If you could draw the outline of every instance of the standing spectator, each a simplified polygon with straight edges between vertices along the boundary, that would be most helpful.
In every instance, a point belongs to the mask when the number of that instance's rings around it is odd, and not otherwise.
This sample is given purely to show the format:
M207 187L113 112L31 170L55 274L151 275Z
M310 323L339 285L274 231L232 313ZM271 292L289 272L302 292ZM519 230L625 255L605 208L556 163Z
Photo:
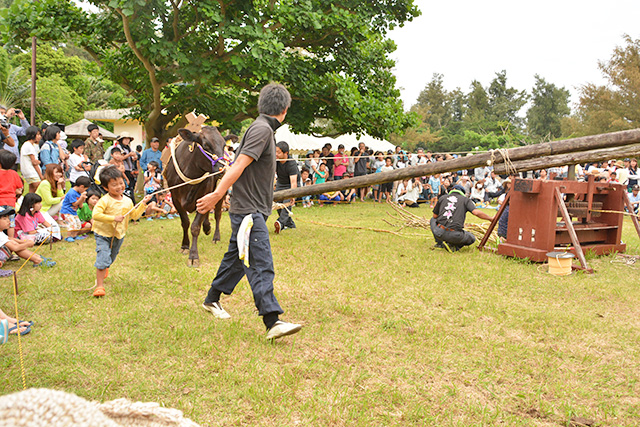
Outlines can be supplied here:
M98 125L91 123L93 124L88 125L87 129L89 133L89 137L85 141L85 148L84 153L88 158L91 163L95 163L99 160L103 159L105 154L105 150L103 144L104 142L100 136L100 131Z
M430 188L431 197L430 202L430 208L434 207L440 195L441 187L441 182L439 173L429 177L428 184Z
M75 184L76 180L80 177L89 177L89 172L91 167L88 163L88 158L84 155L85 143L79 139L75 139L71 145L72 154L70 155L68 163L70 171L69 178L72 188Z
M338 145L338 153L334 157L334 180L340 180L347 171L347 167L349 164L349 158L348 160L344 153L345 148L343 144Z
M8 110L4 107L0 106L0 114L4 114L9 124L9 134L14 143L13 145L5 144L4 148L16 155L16 160L12 169L17 172L20 161L19 141L17 137L26 135L26 130L30 125L23 112L19 109L9 108ZM15 125L10 123L15 116L19 117L20 126Z
M354 175L355 177L367 175L367 165L368 157L366 156L365 145L363 142L359 142L358 147L358 151L354 160L355 162ZM367 187L362 187L358 189L360 195L360 199L363 203L365 197L367 193Z
M135 205L134 190L137 172L135 165L137 159L137 155L130 145L133 139L128 132L124 132L117 138L118 145L123 155L122 159L124 163L125 175L127 179L127 184L130 197Z
M631 191L638 183L638 168L637 159L635 158L631 158L629 164L629 178L627 186L628 191Z
M41 140L41 133L38 127L34 126L30 126L25 132L27 140L23 144L21 148L21 172L26 182L29 186L28 192L34 193L43 177L42 170L40 166L39 155L40 150L39 143Z
M162 171L161 152L159 149L159 139L154 137L150 142L150 148L143 151L140 160L140 165L143 171L147 172L147 166L151 161L155 161L159 164L158 168L161 173Z
M358 148L356 147L352 147L348 161L347 169L346 172L350 177L354 176L355 170L355 156L356 156L358 152Z
M382 169L385 165L384 154L379 150L376 154L376 159L373 164L374 173L381 173ZM373 187L373 199L379 203L381 203L381 194L382 196L381 185L383 184L374 184Z
M634 211L633 214L638 214L639 210L640 202L640 186L636 185L632 188L632 192L628 197Z
M326 182L329 176L329 172L328 171L325 163L320 163L319 168L314 174L314 184L320 184Z
M295 162L290 160L289 153L289 145L284 141L279 141L276 145L276 156L277 160L276 167L276 173L277 177L276 184L276 191L297 188L299 177L299 171ZM297 228L292 218L291 213L295 200L283 200L282 203L286 205L291 202L291 206L287 209L277 209L279 217L274 224L276 234L279 234L281 230Z
M0 205L5 205L15 207L17 198L22 195L23 189L23 184L22 180L16 171L15 172L12 168L15 163L15 154L7 150L3 149L0 152ZM14 237L10 235L9 237Z
M329 177L328 180L332 180L334 175L334 156L331 152L332 144L328 143L323 146L322 151L322 156L327 165L327 169L329 173Z
M391 193L393 190L393 182L389 182L381 184L380 191L385 194L385 198L389 203L391 200ZM385 166L381 167L381 172L389 172L394 170L392 165L393 161L391 157L386 157L385 162Z
M45 141L40 148L40 152L41 168L44 173L47 165L50 164L55 164L60 165L66 156L63 149L59 143L62 132L58 126L54 125L49 125L45 130L43 138Z

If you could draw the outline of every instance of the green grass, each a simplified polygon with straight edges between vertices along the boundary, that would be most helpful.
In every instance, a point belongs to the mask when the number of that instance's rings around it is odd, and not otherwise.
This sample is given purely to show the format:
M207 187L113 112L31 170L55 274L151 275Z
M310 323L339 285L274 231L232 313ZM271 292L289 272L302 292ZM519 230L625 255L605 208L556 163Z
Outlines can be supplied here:
M566 277L549 276L538 264L508 259L469 248L454 254L432 249L433 241L426 229L422 238L312 225L308 220L334 224L392 229L383 222L391 208L370 203L295 210L299 229L271 237L276 269L275 292L285 312L283 319L306 325L299 334L268 344L246 280L222 303L233 318L227 321L214 320L200 306L228 243L229 223L225 215L222 222L222 244L213 245L208 236L200 240L201 269L189 269L179 247L181 229L177 220L144 222L132 226L107 282L107 296L99 300L75 289L89 288L94 282L95 245L92 239L42 249L59 263L51 270L24 268L20 275L20 315L37 323L23 342L27 386L61 389L99 402L123 397L177 408L202 425L249 426L423 426L511 425L518 426L567 425L572 416L591 418L602 426L636 426L640 418L639 349L640 289L637 269L613 262L614 256L588 259L596 274L575 273ZM6 393L22 390L17 337L0 347L0 391ZM640 254L640 242L630 221L626 220L623 234L630 254ZM13 296L9 279L3 279L0 301L3 310L13 313ZM431 211L423 205L416 213L429 218Z

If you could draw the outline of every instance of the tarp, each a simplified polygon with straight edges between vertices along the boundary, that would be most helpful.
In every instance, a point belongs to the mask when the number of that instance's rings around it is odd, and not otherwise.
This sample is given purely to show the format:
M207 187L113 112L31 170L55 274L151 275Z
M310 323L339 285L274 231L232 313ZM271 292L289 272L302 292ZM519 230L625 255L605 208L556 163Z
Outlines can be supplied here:
M90 120L85 119L81 119L81 120L65 127L65 134L71 139L76 138L85 139L89 136L89 132L87 130L87 126L92 123ZM99 126L100 133L102 134L102 138L106 140L114 140L118 137L115 134Z
M336 138L326 137L318 137L302 134L295 134L291 132L289 127L286 123L275 132L276 142L281 141L287 142L291 151L296 152L320 149L327 143L332 144L332 151L337 151L338 145L343 144L345 147L345 152L349 153L352 147L357 147L360 142L364 142L367 147L374 151L381 151L385 153L389 150L394 150L395 146L387 141L377 139L365 134L358 138L355 134L348 134L342 135Z

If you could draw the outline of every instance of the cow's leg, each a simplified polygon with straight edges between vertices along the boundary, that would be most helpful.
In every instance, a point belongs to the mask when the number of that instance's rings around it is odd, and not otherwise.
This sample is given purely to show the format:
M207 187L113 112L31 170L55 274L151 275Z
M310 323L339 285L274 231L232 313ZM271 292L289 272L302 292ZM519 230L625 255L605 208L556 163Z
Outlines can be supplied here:
M190 222L187 212L180 206L176 205L176 209L180 215L182 230L183 228L183 237L181 245L181 253L186 254L189 249L190 241L188 233Z
M199 213L197 213L194 220L191 224L191 232L192 238L191 247L189 253L189 257L187 265L193 267L199 267L200 264L197 245L198 243L198 238L202 224L206 216Z
M222 206L223 202L222 199L221 199L216 206L214 211L215 221L215 229L213 238L213 242L216 243L220 241L221 239L220 232L220 228L219 226L222 214Z
M203 221L202 229L205 234L205 235L209 235L211 232L211 227L209 218L209 214L207 213Z

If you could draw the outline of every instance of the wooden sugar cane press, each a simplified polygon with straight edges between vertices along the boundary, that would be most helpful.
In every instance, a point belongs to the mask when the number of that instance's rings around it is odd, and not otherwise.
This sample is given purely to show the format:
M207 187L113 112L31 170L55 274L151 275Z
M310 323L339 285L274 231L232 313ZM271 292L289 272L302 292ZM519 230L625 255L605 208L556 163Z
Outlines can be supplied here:
M627 194L626 187L620 184L595 182L595 176L589 176L588 181L582 182L568 180L556 181L546 181L531 179L516 179L480 244L478 249L483 249L489 236L495 227L507 204L509 204L507 238L498 245L497 254L541 262L547 261L547 252L560 251L573 252L581 264L572 268L593 272L587 264L584 254L586 250L600 256L614 252L625 252L627 246L621 240L624 207L633 212ZM640 225L636 216L632 216L633 223L640 237Z

